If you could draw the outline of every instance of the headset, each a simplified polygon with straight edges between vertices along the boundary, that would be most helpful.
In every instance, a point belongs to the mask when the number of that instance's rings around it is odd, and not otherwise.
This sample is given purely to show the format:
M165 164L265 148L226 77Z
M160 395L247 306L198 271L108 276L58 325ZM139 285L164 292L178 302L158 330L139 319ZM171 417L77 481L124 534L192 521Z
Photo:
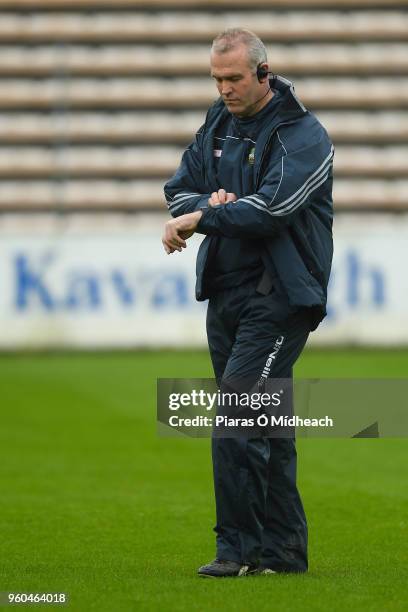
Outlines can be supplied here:
M259 82L261 82L270 74L271 74L269 70L262 64L264 63L259 63L256 70L256 75Z

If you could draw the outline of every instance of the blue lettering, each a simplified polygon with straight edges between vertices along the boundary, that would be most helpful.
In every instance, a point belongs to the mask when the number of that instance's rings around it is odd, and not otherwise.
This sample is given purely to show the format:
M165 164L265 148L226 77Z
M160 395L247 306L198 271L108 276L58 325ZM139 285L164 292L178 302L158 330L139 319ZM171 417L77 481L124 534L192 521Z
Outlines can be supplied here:
M346 255L347 279L347 302L352 307L356 307L361 300L361 288L364 276L370 280L372 290L371 297L372 302L378 307L382 306L385 302L385 286L384 275L379 269L372 267L364 267L355 252L351 251Z
M121 302L125 306L129 306L133 305L135 301L135 297L134 292L127 284L123 274L117 270L113 270L111 276L113 285L116 292Z
M88 308L94 310L99 308L102 304L99 279L95 276L88 276L78 275L71 278L71 279L68 285L67 296L65 302L66 307L73 310L81 308Z
M188 283L186 277L174 274L163 277L152 295L152 305L157 308L181 306L186 306L189 302L189 298Z
M35 271L30 268L28 257L22 254L16 256L15 260L16 282L15 302L17 310L25 310L29 307L29 303L34 299L46 310L51 311L56 307L50 291L47 287L42 276L52 259L51 253L47 253L42 259L40 263L40 270Z

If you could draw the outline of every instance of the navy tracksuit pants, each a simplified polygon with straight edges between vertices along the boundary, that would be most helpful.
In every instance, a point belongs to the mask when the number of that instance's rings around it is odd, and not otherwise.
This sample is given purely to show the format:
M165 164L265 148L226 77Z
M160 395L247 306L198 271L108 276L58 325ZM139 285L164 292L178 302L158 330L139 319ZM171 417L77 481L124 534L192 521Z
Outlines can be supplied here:
M296 484L296 466L297 460L295 440L291 438L212 438L212 451L216 512L217 558L252 564L259 562L278 571L306 571L308 566L307 553L307 526L305 514ZM241 378L255 382L259 379L277 338L284 337L269 374L270 378L291 378L293 365L304 347L310 330L310 317L307 309L295 309L289 306L286 296L276 287L266 296L257 292L257 282L252 281L240 286L220 291L209 300L207 315L207 334L214 371L220 389L228 388L228 381L235 381Z

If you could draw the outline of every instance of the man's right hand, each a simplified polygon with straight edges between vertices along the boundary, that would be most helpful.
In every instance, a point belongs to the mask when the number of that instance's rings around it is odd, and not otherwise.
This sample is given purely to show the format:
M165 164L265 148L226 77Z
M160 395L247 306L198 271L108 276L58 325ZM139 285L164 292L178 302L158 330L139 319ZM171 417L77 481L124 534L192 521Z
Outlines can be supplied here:
M213 192L207 203L211 206L217 205L224 204L235 201L239 198L233 193L226 192L224 189L219 189L218 192Z

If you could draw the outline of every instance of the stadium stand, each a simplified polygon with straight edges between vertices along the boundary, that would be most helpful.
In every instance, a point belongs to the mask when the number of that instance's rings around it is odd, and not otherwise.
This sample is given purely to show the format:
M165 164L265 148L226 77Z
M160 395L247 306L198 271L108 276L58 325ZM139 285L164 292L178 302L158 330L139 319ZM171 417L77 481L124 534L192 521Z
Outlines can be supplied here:
M57 46L39 46L32 48L3 45L0 75L4 77L14 76L25 77L50 77L62 70L76 76L128 76L152 74L159 65L161 75L181 76L188 75L208 75L208 45L164 45L160 47L152 45L131 45L121 46L109 44L105 45L102 51L91 46L69 44L63 49ZM268 45L268 56L273 57L275 71L279 73L289 72L294 75L338 75L359 74L374 75L380 72L385 75L397 75L408 71L408 57L406 44L396 43L385 44L369 43L351 45L340 43L331 45L297 44L289 47L284 45Z
M223 28L238 25L252 29L266 41L272 70L293 80L299 96L322 120L335 142L335 203L338 210L378 210L399 211L408 209L408 26L408 0L254 0L249 6L242 0L98 0L16 0L0 2L0 211L121 211L164 210L162 184L176 167L182 151L202 121L207 107L217 95L209 75L208 54L211 38Z

